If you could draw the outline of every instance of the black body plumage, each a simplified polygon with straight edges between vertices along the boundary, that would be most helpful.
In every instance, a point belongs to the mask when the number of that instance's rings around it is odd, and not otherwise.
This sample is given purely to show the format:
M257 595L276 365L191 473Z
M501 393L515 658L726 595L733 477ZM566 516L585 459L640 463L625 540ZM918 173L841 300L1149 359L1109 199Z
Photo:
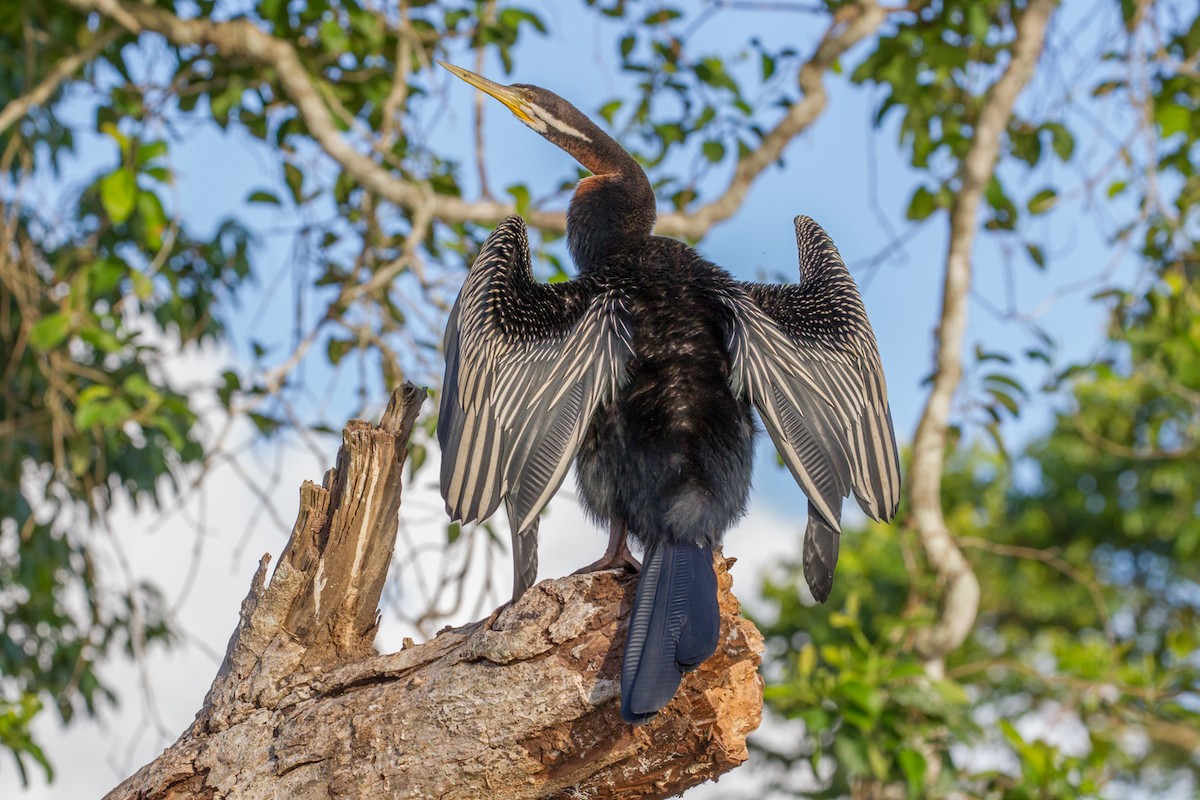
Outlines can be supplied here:
M612 402L597 409L577 456L577 476L584 507L599 521L620 520L644 545L664 541L712 547L744 512L751 478L754 426L749 401L734 396L730 383L730 365L726 347L734 318L724 299L735 284L725 272L699 258L688 246L673 240L651 236L629 252L617 253L586 274L598 283L616 287L623 297L632 335L632 356L626 364L627 381Z
M796 218L802 283L782 287L740 283L681 242L652 236L655 198L643 171L620 146L565 100L534 86L503 87L455 67L450 70L502 101L531 127L571 154L594 174L579 184L567 215L568 245L581 275L567 284L545 285L533 281L524 225L516 216L502 222L479 253L450 317L444 341L447 363L437 431L443 452L442 489L451 518L470 522L490 516L505 501L514 543L514 598L536 579L537 516L575 462L582 503L592 517L640 540L645 554L627 634L622 676L622 717L644 723L671 700L685 672L698 666L717 648L720 624L712 552L746 508L753 457L753 404L786 463L810 500L803 555L805 574L817 600L828 598L837 556L842 499L853 493L867 514L879 520L894 515L899 493L898 461L877 347L857 289L827 235L809 218Z

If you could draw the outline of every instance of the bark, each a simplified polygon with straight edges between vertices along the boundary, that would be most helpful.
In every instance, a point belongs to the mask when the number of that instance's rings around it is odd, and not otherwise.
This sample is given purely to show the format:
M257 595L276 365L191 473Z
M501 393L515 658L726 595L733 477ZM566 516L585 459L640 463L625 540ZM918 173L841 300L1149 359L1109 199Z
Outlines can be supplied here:
M950 212L950 231L940 319L938 329L933 386L914 437L912 462L908 478L913 520L928 561L945 588L941 611L933 624L917 633L916 645L932 675L942 675L945 655L958 648L973 628L979 605L979 582L946 524L941 503L941 484L952 402L962 376L962 354L967 321L967 309L972 269L971 255L978 228L978 208L1000 153L1002 138L1020 92L1029 83L1044 45L1048 23L1058 0L1031 0L1019 19L1008 66L985 95L971 145L960 167L961 184Z
M716 557L722 616L722 640L716 655L686 678L674 701L651 724L637 728L620 722L619 665L635 577L613 570L544 581L484 621L442 632L430 642L382 655L373 650L379 599L396 536L403 464L408 438L425 392L409 384L396 392L378 427L356 420L347 425L336 465L320 486L305 482L295 528L269 583L265 583L269 556L261 560L222 665L195 721L171 747L108 794L108 798L391 798L666 797L719 775L747 759L746 736L760 724L762 636L740 614L728 569L733 560Z

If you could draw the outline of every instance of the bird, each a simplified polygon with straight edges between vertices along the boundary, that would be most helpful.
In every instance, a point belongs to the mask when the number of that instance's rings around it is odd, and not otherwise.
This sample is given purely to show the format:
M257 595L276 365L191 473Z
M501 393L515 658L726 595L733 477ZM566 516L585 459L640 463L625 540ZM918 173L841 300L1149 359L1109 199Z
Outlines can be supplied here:
M654 235L656 197L644 169L619 143L570 103L547 89L527 84L502 85L463 68L439 61L451 73L505 105L517 119L574 158L590 174L577 182L566 212L566 242L578 274L564 283L537 283L532 273L526 226L520 216L508 216L487 237L449 314L443 342L446 364L437 429L442 455L440 485L450 519L464 523L488 519L504 502L513 541L514 601L536 580L538 518L574 463L581 504L592 519L610 527L605 556L584 569L639 566L629 547L630 536L641 545L640 571L626 634L621 672L621 717L630 724L645 724L672 700L685 673L700 666L719 646L720 617L713 557L725 534L745 512L750 489L757 416L809 502L801 565L812 595L822 603L830 596L838 554L842 503L852 493L868 517L889 521L897 510L900 488L899 462L879 349L857 286L828 234L806 215L794 218L800 281L786 285L740 282L684 242Z

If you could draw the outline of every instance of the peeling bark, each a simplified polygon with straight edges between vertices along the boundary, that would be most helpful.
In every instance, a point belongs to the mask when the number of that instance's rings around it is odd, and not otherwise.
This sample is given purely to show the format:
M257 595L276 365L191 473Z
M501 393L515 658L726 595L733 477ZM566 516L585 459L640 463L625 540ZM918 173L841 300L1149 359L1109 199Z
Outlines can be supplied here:
M373 651L379 599L395 540L404 450L425 391L409 385L397 391L379 427L355 420L348 425L335 467L320 486L305 482L294 531L268 584L266 555L259 564L221 668L194 723L159 757L111 791L109 798L401 798L666 797L718 776L747 759L746 737L761 722L762 682L757 670L763 645L759 632L740 616L728 569L734 560L716 556L722 618L721 644L716 654L685 679L675 699L651 724L635 728L620 721L619 666L636 577L613 570L544 581L485 621L443 631L431 641L383 656Z

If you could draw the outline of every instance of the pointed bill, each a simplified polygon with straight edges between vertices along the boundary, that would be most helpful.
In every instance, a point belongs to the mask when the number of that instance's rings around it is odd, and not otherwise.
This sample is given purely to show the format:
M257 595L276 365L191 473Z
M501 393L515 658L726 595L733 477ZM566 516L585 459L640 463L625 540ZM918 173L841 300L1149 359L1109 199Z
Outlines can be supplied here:
M526 110L526 101L520 90L499 84L466 69L438 60L437 63L464 81L501 102L519 119L529 125L536 125L535 121Z

